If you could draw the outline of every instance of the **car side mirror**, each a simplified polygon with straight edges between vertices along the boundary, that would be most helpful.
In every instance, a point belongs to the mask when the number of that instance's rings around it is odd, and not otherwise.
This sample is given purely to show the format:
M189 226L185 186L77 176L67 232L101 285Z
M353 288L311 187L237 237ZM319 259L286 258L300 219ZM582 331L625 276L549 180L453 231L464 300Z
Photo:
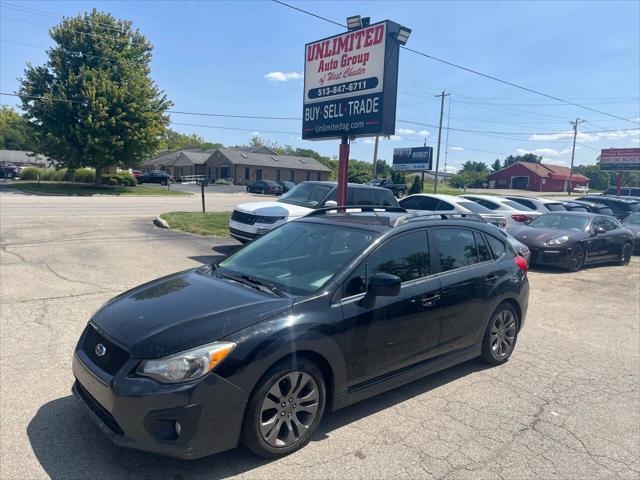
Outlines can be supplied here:
M401 283L401 279L397 276L385 273L377 273L370 278L366 294L365 295L362 300L362 305L367 308L371 308L375 303L375 298L379 296L386 296L391 297L400 295Z
M330 208L337 207L338 205L336 201L334 200L327 200L324 205L325 207Z

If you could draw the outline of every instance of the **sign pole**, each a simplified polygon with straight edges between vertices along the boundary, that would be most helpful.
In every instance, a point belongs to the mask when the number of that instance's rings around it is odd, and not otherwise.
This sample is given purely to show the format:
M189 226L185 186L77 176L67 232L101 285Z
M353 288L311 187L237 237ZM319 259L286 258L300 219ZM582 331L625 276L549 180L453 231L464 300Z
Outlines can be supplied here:
M621 195L621 189L623 182L624 172L622 171L618 171L617 173L616 186L616 195L619 196Z
M379 137L377 134L375 137L374 151L373 160L373 166L372 179L375 179L377 176L377 163L378 149Z
M436 97L441 97L441 106L440 115L439 128L437 148L436 160L435 175L434 188L433 193L437 195L438 183L438 174L440 153L441 135L442 131L443 115L444 103L445 97L449 95L444 90L441 95L436 95Z
M345 207L347 200L347 187L348 171L349 149L350 151L348 137L342 136L339 152L338 179L338 206Z

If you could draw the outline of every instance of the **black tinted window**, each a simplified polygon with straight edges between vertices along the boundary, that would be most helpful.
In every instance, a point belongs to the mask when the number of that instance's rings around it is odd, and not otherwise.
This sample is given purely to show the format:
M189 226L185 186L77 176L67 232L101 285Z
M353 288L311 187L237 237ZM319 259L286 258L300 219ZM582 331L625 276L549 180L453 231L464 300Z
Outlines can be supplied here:
M397 206L398 204L392 192L388 190L389 191L374 191L373 194L374 205L387 206Z
M567 210L565 206L560 203L547 203L543 206L549 211L563 211Z
M439 251L441 271L446 271L478 263L478 254L472 230L452 228L439 228L433 230L434 237Z
M399 201L400 206L406 209L420 209L421 207L421 201L420 197L408 197Z
M373 205L374 203L372 196L372 191L368 189L360 188L353 188L347 190L348 194L347 204L352 205Z
M513 202L517 202L517 203L522 205L531 209L535 209L535 205L530 201L525 199L515 198L510 198Z
M506 251L506 247L504 243L493 236L487 235L486 238L488 242L494 257L499 258L504 255Z
M482 262L488 261L492 259L491 254L482 234L478 233L479 232L474 232L474 236L476 241L477 249L478 253L479 261Z
M607 217L600 219L602 220L602 224L607 231L614 230L620 228L620 225L618 221L613 218L608 218Z
M347 282L345 286L345 297L365 292L370 278L377 273L386 273L398 276L403 282L427 276L430 272L429 253L426 231L420 231L402 235L391 240L382 245L368 257L366 261L361 265Z
M609 215L613 216L614 215L613 211L609 208L598 208L594 210L598 211L596 212L605 215Z

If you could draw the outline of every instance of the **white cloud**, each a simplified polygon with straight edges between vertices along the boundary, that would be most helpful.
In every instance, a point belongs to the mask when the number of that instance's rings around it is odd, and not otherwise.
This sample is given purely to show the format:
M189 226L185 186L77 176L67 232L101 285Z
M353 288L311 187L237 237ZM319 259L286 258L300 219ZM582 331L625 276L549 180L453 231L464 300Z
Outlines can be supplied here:
M419 136L429 136L432 134L427 130L419 130L421 131L417 132Z
M396 128L396 133L400 135L412 135L416 133L416 131L412 129L402 128L398 128L397 130Z
M464 151L465 149L463 147L453 146L449 148L449 150L454 151Z
M640 135L640 129L633 129L631 130L620 130L608 132L597 132L593 133L583 132L578 132L577 137L577 142L594 142L605 139L608 140L621 140ZM547 141L568 140L573 138L573 131L567 131L563 132L550 134L535 134L530 136L528 140L542 142Z
M392 135L390 138L391 141L401 141L402 139L402 137L397 135Z
M631 139L632 144L633 143L637 143L640 144L640 138L633 138L635 139Z
M285 82L288 80L295 80L303 78L303 74L295 72L288 72L274 71L266 74L263 76L268 80L274 82Z
M258 131L254 131L250 134L253 136L260 136L260 132Z
M365 138L363 141L364 144L374 144L375 142L375 140L371 138Z
M523 155L528 153L532 153L539 156L542 156L544 161L557 158L571 153L571 148L565 148L561 150L557 150L550 148L527 149L519 148L514 151L518 155ZM576 151L580 149L580 147L576 147ZM560 161L555 163L561 163Z

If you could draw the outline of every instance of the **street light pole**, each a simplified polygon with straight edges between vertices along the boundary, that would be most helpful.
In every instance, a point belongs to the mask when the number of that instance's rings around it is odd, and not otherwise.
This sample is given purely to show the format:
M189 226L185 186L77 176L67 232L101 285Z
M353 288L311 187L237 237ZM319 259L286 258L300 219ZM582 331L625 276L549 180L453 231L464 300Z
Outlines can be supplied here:
M377 165L378 147L379 137L377 134L375 137L374 151L373 158L373 166L372 179L375 179L377 175Z
M437 193L438 185L438 175L440 152L441 138L443 118L444 103L445 97L449 95L443 89L443 92L435 97L441 97L441 106L440 115L439 128L437 148L436 162L435 175L434 190L434 194Z
M575 119L577 120L568 122L573 126L574 131L573 142L571 161L569 180L568 191L568 195L571 196L572 187L573 171L577 134L577 128L579 124L586 121L578 118Z

